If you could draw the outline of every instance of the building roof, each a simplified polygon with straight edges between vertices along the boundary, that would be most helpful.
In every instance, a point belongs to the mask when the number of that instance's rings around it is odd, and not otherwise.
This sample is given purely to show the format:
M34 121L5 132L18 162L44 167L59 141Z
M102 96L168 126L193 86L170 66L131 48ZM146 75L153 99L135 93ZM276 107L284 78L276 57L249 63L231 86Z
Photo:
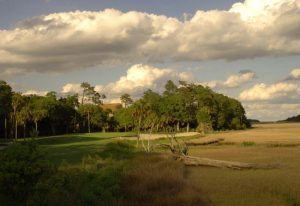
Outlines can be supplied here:
M120 103L105 103L107 104L102 104L101 107L105 110L109 109L113 112L114 112L119 109L123 108L122 104Z

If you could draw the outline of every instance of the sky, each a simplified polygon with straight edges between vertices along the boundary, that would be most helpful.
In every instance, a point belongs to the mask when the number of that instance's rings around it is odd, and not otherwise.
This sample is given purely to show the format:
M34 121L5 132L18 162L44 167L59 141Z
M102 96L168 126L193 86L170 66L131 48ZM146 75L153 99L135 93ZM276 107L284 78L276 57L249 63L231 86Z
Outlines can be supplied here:
M300 114L300 0L183 0L40 0L0 0L0 79L7 81L14 89L25 94L36 94L43 95L49 91L56 91L60 96L81 92L80 82L88 82L95 86L96 90L107 95L105 102L118 102L122 93L128 93L135 98L140 97L145 90L150 89L161 92L166 81L170 79L176 82L182 80L211 87L214 91L222 93L239 100L243 103L248 117L265 121L274 121Z

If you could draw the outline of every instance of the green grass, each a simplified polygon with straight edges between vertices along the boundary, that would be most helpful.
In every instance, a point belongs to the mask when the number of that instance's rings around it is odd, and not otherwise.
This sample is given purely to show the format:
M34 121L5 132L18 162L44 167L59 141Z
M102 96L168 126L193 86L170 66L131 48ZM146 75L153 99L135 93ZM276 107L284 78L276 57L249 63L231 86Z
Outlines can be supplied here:
M255 142L245 141L243 143L242 141L242 146L247 147L251 146L255 146L257 144Z
M61 163L61 162L65 161L71 164L79 164L84 156L93 155L100 152L103 148L103 146L110 142L117 141L119 136L124 136L124 133L92 133L90 134L73 134L58 136L40 138L36 139L41 146L46 152L49 159L53 162L57 164ZM128 133L125 135L133 135L133 133Z

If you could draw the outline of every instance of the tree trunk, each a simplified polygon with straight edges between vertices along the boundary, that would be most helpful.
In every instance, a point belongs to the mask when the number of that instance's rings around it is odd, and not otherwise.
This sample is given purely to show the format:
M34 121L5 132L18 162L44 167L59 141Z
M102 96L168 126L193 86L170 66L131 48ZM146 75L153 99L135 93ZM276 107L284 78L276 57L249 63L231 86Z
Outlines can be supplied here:
M205 123L200 123L201 125L201 134L204 135L205 135Z
M207 166L221 168L240 169L238 170L247 169L275 169L280 167L280 165L278 164L261 164L251 163L235 162L218 160L189 156L176 156L176 160L177 159L181 161L187 166Z
M16 119L15 124L15 138L17 141L18 135L18 122Z
M125 134L126 136L127 128L127 124L125 122Z
M38 121L35 121L35 127L36 133L38 136Z
M190 125L188 121L187 126L187 132L189 132Z
M81 103L83 106L84 100L85 92L83 91L82 99Z
M154 125L153 123L151 126L150 132L148 136L148 142L147 149L149 153L150 151L150 137L152 133Z
M9 138L7 136L7 118L5 114L5 120L4 124L5 128L5 139Z
M56 132L55 127L52 123L51 125L52 135L56 135Z
M24 122L23 127L23 138L25 141L26 133L26 124Z
M137 141L137 148L139 146L140 134L140 133L141 119L142 121L141 117L142 118L140 115L138 123L138 128Z
M179 122L177 122L177 131L178 133L180 129L179 126Z
M88 133L91 133L90 126L90 113L88 111Z
M219 142L224 141L224 138L217 138L219 139L214 139L206 141L190 141L186 142L186 145L189 146L202 146L207 145L221 143Z
M76 112L75 113L74 125L73 132L74 134L77 130L76 126L77 118Z

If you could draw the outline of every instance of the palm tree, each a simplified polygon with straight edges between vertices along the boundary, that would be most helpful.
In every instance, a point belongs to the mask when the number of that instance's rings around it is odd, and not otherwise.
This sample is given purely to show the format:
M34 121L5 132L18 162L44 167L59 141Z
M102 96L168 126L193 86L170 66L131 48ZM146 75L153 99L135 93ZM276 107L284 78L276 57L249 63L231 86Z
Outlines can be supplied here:
M20 93L14 93L12 97L12 101L13 115L14 120L15 124L15 139L19 138L18 137L18 120L17 116L18 116L20 111L24 105L25 102L24 99Z
M25 141L26 133L26 124L28 120L30 120L31 117L30 112L30 108L28 106L24 106L17 115L16 117L19 124L23 125L23 137Z

